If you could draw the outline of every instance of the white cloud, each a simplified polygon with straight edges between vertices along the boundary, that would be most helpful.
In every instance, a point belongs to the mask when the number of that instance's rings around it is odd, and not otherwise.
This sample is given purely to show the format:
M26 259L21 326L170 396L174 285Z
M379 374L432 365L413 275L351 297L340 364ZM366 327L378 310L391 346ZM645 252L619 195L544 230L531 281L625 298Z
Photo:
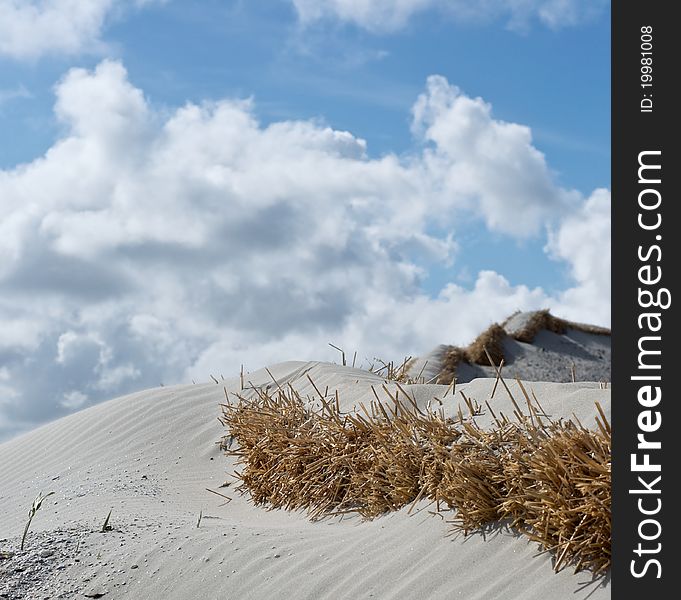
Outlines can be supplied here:
M99 52L105 47L100 37L105 24L114 12L166 0L0 0L0 56L4 55L16 59L36 59L48 54L55 53L71 55L83 52Z
M413 16L430 9L435 9L457 21L487 21L495 19L504 19L510 29L526 29L534 20L554 29L578 24L599 15L608 4L607 0L487 0L483 1L475 0L292 0L300 20L304 25L323 20L336 19L342 22L353 24L375 32L389 32L403 28Z
M61 402L60 403L64 408L72 410L76 410L82 407L88 400L88 396L79 391L75 390L70 392L65 393Z
M563 293L560 299L559 309L568 318L583 319L588 315L590 319L602 323L610 323L611 265L611 231L610 224L611 200L609 190L599 189L594 191L584 204L574 213L566 217L557 230L552 232L549 239L548 250L555 259L566 261L570 266L571 274L577 285Z
M334 17L346 22L350 22L372 30L394 30L403 27L413 14L440 4L439 0L292 0L299 17L304 24L330 17Z
M127 363L110 369L106 368L101 369L101 375L96 385L96 389L108 392L118 389L122 385L127 385L131 381L137 380L141 376L141 372L131 364Z
M90 356L95 364L99 363L102 343L95 338L95 336L86 334L79 334L73 331L67 331L60 335L57 341L57 347L56 362L62 365L67 365L75 362L79 364L82 362L81 355L85 355Z
M424 161L433 178L442 181L446 196L460 198L478 209L491 229L521 235L529 231L536 232L547 217L561 212L577 199L576 193L557 189L552 180L543 155L532 144L531 130L527 127L492 119L491 106L480 99L466 96L440 76L430 76L427 82L427 89L418 99L413 108L413 129L422 133L425 139L434 143L434 150L426 153Z
M593 321L594 307L584 301L609 303L604 290L593 285L603 272L589 270L590 258L576 240L585 214L596 229L607 217L598 191L587 203L553 183L544 157L533 147L529 128L496 120L488 103L467 96L440 77L430 78L413 111L417 146L409 157L369 158L363 139L313 122L285 121L264 126L257 122L252 101L232 100L184 106L172 112L156 113L119 63L105 60L93 72L74 68L57 84L55 110L65 132L43 157L0 174L0 323L11 323L10 336L0 339L0 359L14 395L0 407L7 423L39 420L141 387L236 373L241 362L254 369L275 360L336 357L329 340L370 358L423 352L439 342L466 343L483 327L517 309L560 305L583 320ZM480 272L471 291L450 283L434 298L424 293L419 284L430 263L452 261L457 249L457 223L472 215L501 233L521 239L552 223L551 253L572 267L576 286L557 299L542 290L512 285L498 273Z

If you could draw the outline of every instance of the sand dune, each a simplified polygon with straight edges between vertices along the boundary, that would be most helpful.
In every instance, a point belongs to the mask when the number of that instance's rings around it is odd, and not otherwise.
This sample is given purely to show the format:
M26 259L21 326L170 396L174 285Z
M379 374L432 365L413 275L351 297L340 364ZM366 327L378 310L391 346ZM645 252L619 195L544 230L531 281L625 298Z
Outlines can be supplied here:
M504 359L504 376L510 378L518 377L523 380L563 382L580 381L611 381L611 340L610 331L604 328L566 321L553 316L547 311L533 311L513 314L501 324L491 326L467 347L461 348L446 344L440 344L427 353L412 360L408 366L408 373L413 377L419 376L425 381L448 383L454 375L459 383L469 382L476 378L495 377L495 367L490 364L483 350L484 345L491 353L496 366Z
M225 432L217 419L225 392L239 392L239 377L219 383L163 387L112 400L54 422L0 445L0 553L0 598L71 598L88 597L149 599L230 598L448 598L481 599L610 598L609 579L592 580L589 573L553 572L550 555L538 553L537 545L499 525L483 534L447 536L452 528L424 501L409 515L403 510L366 522L355 516L310 522L304 514L262 510L229 487L221 487L235 467L215 444ZM371 385L383 384L382 378L365 371L323 363L286 362L270 368L279 383L289 382L304 395L312 390L306 374L320 387L338 388L344 410L371 397ZM610 415L610 391L594 383L530 383L545 409L554 417L575 415L586 425L592 425L596 399ZM55 491L35 516L23 553L18 549L29 506L40 491ZM495 380L479 379L458 388L481 402L488 398ZM446 387L429 384L410 386L419 404L425 407L435 394L442 396ZM272 384L269 374L263 369L247 376L256 387ZM494 407L511 414L509 400L497 392ZM445 410L454 415L458 405L457 395L445 398ZM100 532L110 508L112 531ZM227 495L233 499L228 503L205 488Z

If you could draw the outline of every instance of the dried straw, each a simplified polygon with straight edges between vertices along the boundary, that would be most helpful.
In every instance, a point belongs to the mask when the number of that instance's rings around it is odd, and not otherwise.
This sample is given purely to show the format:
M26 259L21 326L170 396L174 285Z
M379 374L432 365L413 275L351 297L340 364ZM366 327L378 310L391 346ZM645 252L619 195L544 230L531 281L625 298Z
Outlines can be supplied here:
M532 343L537 333L542 330L546 330L558 334L563 334L569 329L597 335L611 335L610 329L597 326L574 322L559 318L552 315L547 308L544 310L536 311L532 314L523 328L512 333L513 338L520 342ZM502 326L507 324L517 313L515 313L504 322Z
M610 566L610 428L602 413L595 432L573 422L537 417L544 412L527 397L529 416L516 410L516 421L494 415L496 426L483 430L475 421L480 408L465 396L469 414L447 419L442 411L422 412L403 389L398 398L385 387L386 401L375 400L356 413L341 413L337 402L328 402L320 392L321 411L315 410L292 387L255 391L256 397L238 396L238 403L223 405L222 423L230 430L222 447L239 461L240 492L248 492L255 503L273 508L306 509L312 519L353 511L370 518L426 498L456 510L454 528L466 534L503 518L554 555L556 571L570 564L602 575ZM238 440L238 448L229 450L227 440Z
M437 382L439 383L448 385L456 380L458 365L462 362L467 362L465 351L462 347L450 346L444 355L442 362L442 366L438 375Z
M466 359L471 363L488 366L493 366L501 362L504 357L503 352L503 342L507 335L504 329L499 324L494 323L474 340L465 350ZM490 362L490 358L495 362Z
M448 384L456 378L458 365L463 362L473 365L492 366L500 363L504 358L504 340L508 337L520 342L531 343L539 331L546 330L558 334L564 334L569 329L597 335L611 335L610 329L570 321L553 316L547 309L533 312L521 330L507 331L506 327L517 312L506 319L501 325L494 323L483 332L471 343L465 347L449 346L444 355L441 368L437 378L438 383Z
M447 384L451 383L456 377L458 366L461 362L490 366L500 363L504 359L503 350L503 342L507 334L501 326L495 323L478 336L471 344L464 348L449 346L444 355L441 368L437 379L438 383ZM492 356L493 364L489 359L488 354Z

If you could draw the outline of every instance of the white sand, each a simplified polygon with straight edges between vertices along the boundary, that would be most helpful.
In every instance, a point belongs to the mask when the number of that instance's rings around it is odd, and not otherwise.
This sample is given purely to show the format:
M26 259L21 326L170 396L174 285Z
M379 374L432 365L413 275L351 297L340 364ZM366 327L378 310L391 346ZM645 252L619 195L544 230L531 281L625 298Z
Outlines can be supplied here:
M235 467L215 445L225 431L217 420L224 397L223 383L156 388L107 402L62 419L0 445L0 550L15 552L14 557L0 560L0 598L78 598L89 592L91 597L144 599L291 598L372 598L555 599L610 598L609 581L592 581L589 573L553 572L550 555L539 553L537 545L499 526L483 535L445 537L451 528L423 501L410 516L405 509L367 523L355 516L312 523L303 514L259 509L230 487L219 488ZM338 389L343 407L372 398L370 386L381 386L382 379L363 371L321 363L288 362L271 368L277 380L311 393L305 373L309 373L319 388ZM584 424L593 424L595 399L609 412L610 392L592 384L531 384L547 412L557 417L576 414ZM55 491L34 518L24 554L17 550L29 506L39 492ZM477 380L459 388L482 403L489 395L494 380ZM423 407L435 395L442 397L445 386L408 386ZM496 394L493 407L511 415L510 403L501 387ZM265 385L270 378L264 370L247 376L256 385ZM110 508L113 532L99 532ZM211 488L234 498L228 504L204 489ZM448 396L444 401L448 412L456 411L457 397ZM223 382L228 391L239 391L239 378ZM199 528L195 527L201 510L204 514Z

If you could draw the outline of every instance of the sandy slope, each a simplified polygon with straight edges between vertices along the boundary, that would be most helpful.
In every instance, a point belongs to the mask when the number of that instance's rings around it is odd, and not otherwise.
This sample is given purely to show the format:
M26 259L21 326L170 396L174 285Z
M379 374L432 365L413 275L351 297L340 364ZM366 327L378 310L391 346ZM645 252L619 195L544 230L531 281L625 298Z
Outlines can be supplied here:
M222 436L218 403L225 401L222 383L159 388L127 396L79 412L0 445L0 550L15 552L11 558L0 559L0 598L70 598L89 597L146 599L241 598L450 598L479 599L610 598L610 583L566 570L554 575L549 555L538 555L537 546L501 527L481 535L446 537L449 528L442 517L428 513L433 507L422 502L410 516L405 510L366 523L355 517L310 523L303 514L258 509L229 487L219 488L234 468L214 443ZM371 395L370 385L382 385L382 380L367 372L321 363L288 362L271 368L279 383L289 381L304 393L311 391L305 373L321 388L338 389L345 409ZM546 410L555 416L575 414L586 424L593 423L593 400L598 400L609 413L610 393L594 384L531 384ZM24 553L17 550L28 508L39 491L55 491L35 517ZM460 388L481 402L488 398L493 380L477 380ZM442 385L411 386L421 406L446 390ZM248 376L255 385L264 385L270 380L264 369ZM498 391L493 406L511 414L509 401ZM113 532L99 532L110 508ZM205 487L228 494L234 501L226 504ZM447 411L456 411L457 399L451 395L444 399ZM224 381L226 391L239 391L239 379ZM200 510L204 515L197 529Z
M569 327L561 334L542 329L536 332L531 342L516 339L517 333L522 332L528 320L539 311L514 314L503 325L506 335L502 343L502 351L504 359L504 376L511 379L518 377L523 380L563 382L578 381L611 381L611 335ZM411 361L407 370L411 377L419 377L424 381L437 381L445 364L447 353L454 347L441 343L429 352ZM456 367L456 378L459 383L469 382L476 378L495 377L495 367L461 362Z

